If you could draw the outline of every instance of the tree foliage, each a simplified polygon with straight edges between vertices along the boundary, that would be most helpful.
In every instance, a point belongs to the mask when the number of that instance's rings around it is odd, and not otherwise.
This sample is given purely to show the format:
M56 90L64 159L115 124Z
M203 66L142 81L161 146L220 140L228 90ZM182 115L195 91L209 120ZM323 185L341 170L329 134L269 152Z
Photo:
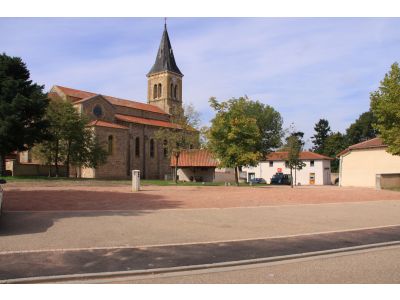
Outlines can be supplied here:
M346 129L346 133L347 145L351 145L356 144L369 139L376 137L377 131L373 126L376 120L372 111L367 111L360 115L359 118Z
M0 175L4 175L5 171L5 156L14 151L24 151L29 149L36 143L40 142L47 137L47 132L48 122L43 119L48 103L47 97L43 92L44 86L37 85L30 80L30 73L25 64L19 57L10 57L4 53L0 55Z
M315 125L314 128L315 132L316 132L312 138L314 144L313 151L320 154L323 154L325 149L325 143L331 131L328 120L324 119L320 119Z
M371 98L371 110L376 118L374 128L379 131L380 136L386 145L388 145L388 152L394 155L400 155L400 69L398 63L394 63L391 67L391 70L387 73L382 81L381 80L380 86L377 91L371 93L370 100Z
M176 125L176 129L162 128L155 133L155 137L163 146L168 155L169 158L173 157L174 165L174 179L177 184L177 170L178 168L180 155L182 151L191 149L199 146L199 133L198 129L200 121L199 118L199 114L195 109L193 105L190 104L181 108L176 108L176 110L171 117L171 122Z
M334 159L331 163L331 168L332 172L338 172L339 168L339 159L335 156L347 147L348 147L346 136L339 132L334 132L336 133L331 133L327 138L325 142L324 151L322 154L330 157Z
M207 146L216 156L220 162L220 166L225 167L235 168L236 182L238 185L238 172L237 168L240 166L254 166L258 164L259 160L271 151L281 145L282 131L282 119L279 113L270 106L263 104L258 101L253 101L244 96L239 98L233 98L224 102L219 102L214 98L209 99L210 105L216 112L216 116L212 119L210 128L208 132L208 142Z
M98 143L92 128L88 127L88 119L77 111L70 102L61 100L52 100L50 103L46 112L46 119L49 123L49 138L44 142L37 146L33 153L36 158L49 165L54 164L55 168L56 176L59 176L59 165L62 164L67 167L67 177L69 173L70 166L83 167L96 167L106 162L107 152Z

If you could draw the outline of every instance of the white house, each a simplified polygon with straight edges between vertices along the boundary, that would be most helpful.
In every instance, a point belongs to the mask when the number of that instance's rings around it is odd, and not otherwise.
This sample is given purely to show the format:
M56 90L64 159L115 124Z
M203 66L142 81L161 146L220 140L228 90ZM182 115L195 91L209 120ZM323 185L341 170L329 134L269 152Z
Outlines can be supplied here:
M296 170L296 178L293 170L293 177L296 185L327 185L331 184L331 169L330 165L332 158L308 151L304 151L300 153L300 160L306 164L301 170ZM277 173L290 174L290 168L287 167L288 152L272 152L267 156L265 161L261 161L256 167L244 167L241 169L247 173L247 179L256 178L263 178L268 183L270 183L272 176Z

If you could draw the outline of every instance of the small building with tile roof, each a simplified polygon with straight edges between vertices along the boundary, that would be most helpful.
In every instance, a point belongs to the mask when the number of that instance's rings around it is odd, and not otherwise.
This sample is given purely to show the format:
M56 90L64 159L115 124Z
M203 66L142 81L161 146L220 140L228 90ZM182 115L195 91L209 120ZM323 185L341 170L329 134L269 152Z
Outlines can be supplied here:
M205 149L189 149L181 152L177 163L175 157L171 157L170 165L173 169L177 165L178 168L177 173L179 181L192 182L235 182L235 174L233 168L218 168L218 161L211 152Z
M139 170L143 179L162 179L171 174L170 161L165 141L156 140L155 133L161 128L166 128L172 130L180 130L179 126L171 121L173 117L182 107L182 81L183 75L176 63L166 25L165 25L154 65L146 75L148 81L147 92L147 103L105 95L98 92L93 92L54 84L48 94L51 100L69 101L82 114L86 115L90 121L89 125L93 130L98 140L109 153L106 163L95 169L82 169L76 170L72 167L70 176L79 176L93 178L130 178L132 170ZM31 161L31 157L25 153L20 154L18 164L37 163Z
M384 177L390 181L397 181L396 185L400 187L400 181L399 177L400 173L400 156L393 155L387 152L387 147L381 138L378 137L356 144L350 146L337 155L340 159L339 170L339 186L346 186L369 187L380 187L380 178Z
M331 167L330 165L332 158L309 151L302 151L299 155L300 160L306 165L301 170L297 170L293 175L293 179L296 185L331 185ZM277 173L290 174L290 169L287 164L288 156L288 152L282 151L269 153L265 158L265 160L259 162L259 164L255 167L243 167L242 170L247 173L247 180L249 181L254 178L263 178L267 183L271 183L271 178Z

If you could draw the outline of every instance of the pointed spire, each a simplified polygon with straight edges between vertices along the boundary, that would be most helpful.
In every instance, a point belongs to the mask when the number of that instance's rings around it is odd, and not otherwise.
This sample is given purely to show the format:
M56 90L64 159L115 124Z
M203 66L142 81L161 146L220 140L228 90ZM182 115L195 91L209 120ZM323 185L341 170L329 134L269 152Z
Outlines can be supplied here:
M155 62L153 66L147 75L148 76L152 74L160 72L167 71L173 72L182 76L183 75L176 64L168 34L167 30L166 21L165 17L164 30L160 44Z

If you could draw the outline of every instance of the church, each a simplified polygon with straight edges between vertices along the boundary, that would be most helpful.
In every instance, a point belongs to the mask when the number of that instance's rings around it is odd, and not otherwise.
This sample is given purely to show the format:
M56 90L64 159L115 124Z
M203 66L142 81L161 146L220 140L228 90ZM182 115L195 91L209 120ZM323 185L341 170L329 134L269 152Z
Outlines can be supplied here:
M156 140L155 133L161 128L177 129L177 125L171 122L174 113L177 109L182 108L182 81L183 75L176 63L166 26L165 24L160 44L154 64L146 76L148 80L147 91L147 104L138 102L57 85L53 86L49 92L49 99L60 99L71 102L80 113L87 115L100 144L105 145L109 154L106 163L95 169L91 168L85 168L79 169L71 168L69 176L77 176L85 178L128 178L131 174L131 170L140 170L142 179L164 179L171 174L170 160L166 146L167 141ZM20 153L17 164L35 164L29 153ZM34 175L32 174L20 174L24 175Z

